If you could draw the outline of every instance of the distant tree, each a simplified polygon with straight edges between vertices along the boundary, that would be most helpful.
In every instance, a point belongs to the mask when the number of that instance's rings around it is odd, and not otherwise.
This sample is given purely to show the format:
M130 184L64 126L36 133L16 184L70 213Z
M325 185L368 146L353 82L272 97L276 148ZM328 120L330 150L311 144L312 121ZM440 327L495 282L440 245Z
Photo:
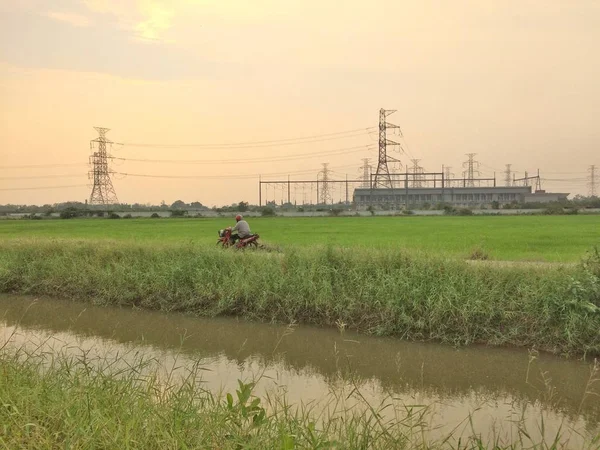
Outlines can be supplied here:
M181 200L176 200L171 206L172 209L182 209L188 207L188 205L184 202Z
M261 215L266 217L271 216L275 216L276 214L274 209L270 207L266 207L262 209L261 214Z
M240 201L238 205L237 206L238 211L243 212L247 211L248 209L249 204L248 202Z

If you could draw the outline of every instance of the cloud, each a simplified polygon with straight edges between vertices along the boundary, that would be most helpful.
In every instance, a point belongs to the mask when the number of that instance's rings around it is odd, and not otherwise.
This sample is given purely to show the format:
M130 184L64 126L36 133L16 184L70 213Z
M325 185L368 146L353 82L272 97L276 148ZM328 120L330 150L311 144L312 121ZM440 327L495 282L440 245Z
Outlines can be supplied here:
M152 40L159 39L164 32L168 31L171 27L175 13L173 9L161 2L150 2L148 3L142 4L142 12L146 19L136 25L135 29L139 37Z
M54 20L64 22L76 27L90 27L90 20L86 17L82 15L74 13L64 12L59 12L53 11L45 14L48 17Z
M120 0L83 0L83 4L92 12L98 14L107 14L113 16L117 21L120 28L132 32L135 38L139 40L169 42L165 35L173 26L173 21L176 14L185 14L185 9L188 5L186 1L178 0L138 0L135 2L124 2Z

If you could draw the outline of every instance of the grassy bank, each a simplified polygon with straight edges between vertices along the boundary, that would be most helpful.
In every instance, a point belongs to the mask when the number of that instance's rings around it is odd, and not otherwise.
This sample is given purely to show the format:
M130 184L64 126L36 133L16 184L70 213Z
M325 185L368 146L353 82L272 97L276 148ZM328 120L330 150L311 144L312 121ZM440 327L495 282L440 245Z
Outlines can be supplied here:
M567 448L574 436L578 448L597 448L599 436L594 436L593 428L588 431L559 427L555 430L545 430L543 417L537 418L539 429L528 429L525 416L513 423L514 432L509 433L499 425L492 425L492 429L476 432L466 416L460 431L457 426L450 434L434 439L428 427L433 412L427 405L402 405L390 397L372 406L355 386L350 393L334 387L320 405L290 405L283 395L265 393L259 399L253 391L256 382L240 383L236 392L217 395L201 389L202 366L194 364L178 377L160 371L154 361L138 357L123 367L116 358L87 358L85 351L76 357L61 352L55 353L0 346L0 422L0 446L7 448L125 449L129 448L162 449L189 448L260 449L396 449ZM350 397L355 400L350 408L345 401Z
M278 247L309 247L319 245L425 251L431 253L465 259L478 249L493 260L549 261L570 262L577 261L586 250L595 245L600 245L600 216L425 217L334 217L312 218L249 218L252 230L260 234L265 243ZM235 222L230 218L177 219L131 219L127 220L91 219L53 220L0 220L0 240L17 238L62 239L116 240L128 242L170 242L175 243L190 242L211 247L216 242L217 230Z
M56 296L103 304L133 306L168 311L182 311L204 316L235 315L255 320L305 323L353 328L364 332L416 340L437 340L455 345L477 343L534 347L557 353L600 355L600 258L576 267L508 267L480 266L395 250L310 248L276 254L257 252L241 253L194 245L146 244L76 241L26 241L0 242L0 292Z

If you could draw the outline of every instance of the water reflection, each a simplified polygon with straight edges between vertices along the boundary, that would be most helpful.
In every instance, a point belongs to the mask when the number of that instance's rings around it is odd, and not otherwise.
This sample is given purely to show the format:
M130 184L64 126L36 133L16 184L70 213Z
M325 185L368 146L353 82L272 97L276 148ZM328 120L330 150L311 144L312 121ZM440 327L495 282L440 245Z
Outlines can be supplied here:
M167 366L174 363L175 354L181 352L190 359L202 359L202 364L208 368L205 381L213 389L232 389L240 376L263 370L274 386L283 386L292 401L308 401L321 398L335 384L353 379L373 402L377 402L386 391L408 403L437 404L436 421L443 425L455 424L478 408L480 425L504 422L526 407L536 412L546 409L558 426L564 420L582 423L588 431L595 431L600 417L600 402L591 395L582 403L590 372L590 364L541 354L532 359L531 354L524 350L488 348L482 346L457 349L447 346L429 343L410 343L391 338L377 338L329 329L267 325L230 318L204 319L178 314L169 314L121 308L96 307L92 305L55 300L2 296L0 300L0 313L7 331L19 324L21 339L26 339L28 332L35 330L65 341L74 340L82 347L110 347L109 343L118 343L152 353ZM553 387L556 394L550 395Z

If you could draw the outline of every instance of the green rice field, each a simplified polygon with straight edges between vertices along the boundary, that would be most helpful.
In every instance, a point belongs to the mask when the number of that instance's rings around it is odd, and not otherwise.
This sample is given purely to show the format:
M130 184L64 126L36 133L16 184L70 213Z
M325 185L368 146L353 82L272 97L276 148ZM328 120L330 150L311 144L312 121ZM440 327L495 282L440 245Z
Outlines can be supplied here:
M303 247L331 245L337 247L395 248L466 259L479 250L491 260L538 261L557 262L576 262L591 248L600 244L600 216L515 216L449 217L410 217L399 217L248 218L252 231L261 234L261 242L277 248ZM215 245L218 229L234 224L233 218L164 219L130 219L112 220L99 218L93 219L50 220L0 220L0 239L49 239L122 240L135 242L190 243L205 245Z

